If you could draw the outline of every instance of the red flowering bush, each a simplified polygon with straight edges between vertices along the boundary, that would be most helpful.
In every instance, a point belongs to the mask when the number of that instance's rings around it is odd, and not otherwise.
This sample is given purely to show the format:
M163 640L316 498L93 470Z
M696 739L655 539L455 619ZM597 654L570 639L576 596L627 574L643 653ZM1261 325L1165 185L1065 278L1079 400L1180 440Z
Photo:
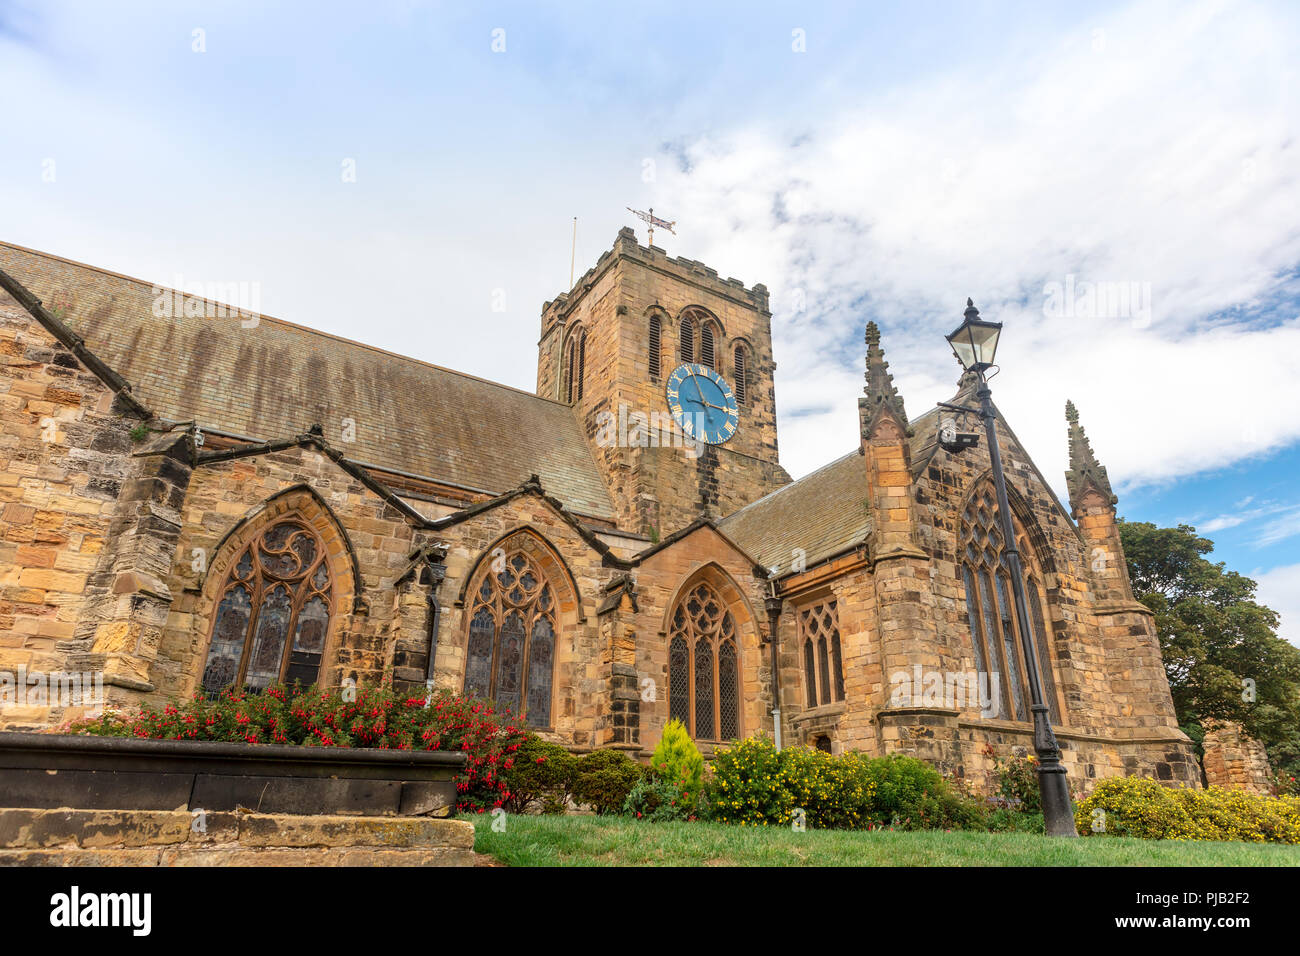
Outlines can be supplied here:
M528 733L517 726L509 713L498 713L490 703L445 692L402 696L387 684L344 690L292 689L276 684L257 694L229 689L213 700L199 695L184 703L169 703L160 710L145 708L134 714L110 714L73 724L68 731L76 734L163 739L404 750L455 751L466 753L467 763L456 779L458 811L482 812L503 805L511 796L505 776Z

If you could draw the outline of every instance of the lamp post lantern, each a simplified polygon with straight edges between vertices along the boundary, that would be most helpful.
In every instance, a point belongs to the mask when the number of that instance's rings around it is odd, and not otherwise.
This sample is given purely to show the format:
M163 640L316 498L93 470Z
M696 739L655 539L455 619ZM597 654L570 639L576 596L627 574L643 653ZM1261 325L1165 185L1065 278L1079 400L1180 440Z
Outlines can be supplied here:
M1037 770L1047 836L1077 837L1065 768L1061 763L1061 753L1050 723L1036 652L1031 635L1022 567L1011 515L995 423L995 414L985 373L993 364L1002 324L980 320L978 311L968 297L963 323L946 338L964 369L976 374L979 384L976 394L979 401L979 409L960 409L975 412L983 419L1001 524L1005 541L1004 559L1012 584L1012 596L1029 686L1033 719L1033 743L1037 758Z

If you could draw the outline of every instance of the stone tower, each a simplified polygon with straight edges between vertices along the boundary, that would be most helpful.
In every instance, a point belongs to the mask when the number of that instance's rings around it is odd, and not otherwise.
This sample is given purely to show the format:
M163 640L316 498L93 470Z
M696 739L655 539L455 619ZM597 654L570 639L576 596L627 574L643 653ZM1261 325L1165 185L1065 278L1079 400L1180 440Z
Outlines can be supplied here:
M542 306L537 393L570 404L582 423L613 498L619 527L655 539L671 534L703 514L718 518L790 481L778 460L770 313L766 288L760 284L747 289L739 279L723 278L702 263L668 256L659 247L638 245L632 228L623 228L612 246L571 290ZM736 433L725 444L689 447L668 411L666 380L684 358L711 366L730 383L738 399L739 421Z

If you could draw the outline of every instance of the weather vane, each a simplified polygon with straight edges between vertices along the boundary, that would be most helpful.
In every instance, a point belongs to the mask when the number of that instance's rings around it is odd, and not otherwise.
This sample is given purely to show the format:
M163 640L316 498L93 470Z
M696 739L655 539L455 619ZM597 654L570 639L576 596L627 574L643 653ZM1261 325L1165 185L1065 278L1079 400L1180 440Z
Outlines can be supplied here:
M652 207L647 211L643 211L635 210L630 207L625 207L630 212L637 216L648 224L648 245L653 245L653 231L656 226L666 229L672 234L676 236L674 228L676 221L667 221L654 216Z

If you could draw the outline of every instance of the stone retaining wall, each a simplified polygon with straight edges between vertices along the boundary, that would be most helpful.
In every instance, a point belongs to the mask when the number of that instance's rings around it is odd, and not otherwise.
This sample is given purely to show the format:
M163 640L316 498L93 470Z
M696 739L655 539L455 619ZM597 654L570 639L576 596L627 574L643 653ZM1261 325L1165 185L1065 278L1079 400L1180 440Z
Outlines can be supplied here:
M229 812L39 809L0 809L0 866L239 866L469 866L485 862L473 852L474 825L466 821L431 818L372 818L345 816L304 816Z

